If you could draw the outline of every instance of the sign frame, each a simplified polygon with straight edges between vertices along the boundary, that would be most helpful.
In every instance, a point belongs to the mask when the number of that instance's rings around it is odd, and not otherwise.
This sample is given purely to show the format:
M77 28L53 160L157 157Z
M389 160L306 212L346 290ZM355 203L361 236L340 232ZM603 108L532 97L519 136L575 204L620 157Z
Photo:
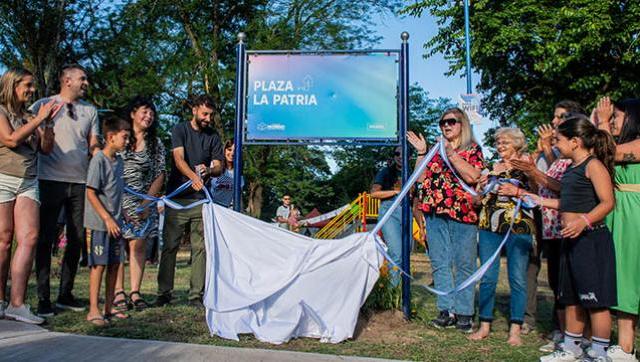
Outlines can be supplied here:
M401 144L400 129L401 117L400 76L402 71L401 56L401 51L398 49L373 49L369 50L246 50L244 53L244 62L243 77L244 79L242 119L242 143L245 145L296 145L307 146L311 145L320 146L364 145L369 146L397 146ZM253 55L291 55L295 56L300 55L318 55L323 56L344 55L366 56L372 54L377 54L391 56L395 57L396 69L396 135L394 138L348 137L302 137L278 139L260 139L248 138L248 114L249 92L249 57Z

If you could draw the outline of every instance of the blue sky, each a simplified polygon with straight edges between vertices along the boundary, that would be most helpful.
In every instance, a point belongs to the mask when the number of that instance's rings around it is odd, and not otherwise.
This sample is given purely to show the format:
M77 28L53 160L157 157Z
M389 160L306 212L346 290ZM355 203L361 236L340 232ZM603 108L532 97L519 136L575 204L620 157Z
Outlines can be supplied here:
M450 77L444 76L448 69L448 63L444 58L443 54L436 54L426 60L423 56L425 52L424 45L426 41L437 34L437 26L434 17L424 12L420 18L410 17L379 16L377 21L376 32L383 37L379 48L399 48L401 43L400 34L404 31L410 32L409 51L410 83L417 82L427 91L432 98L443 97L450 98L457 102L459 94L466 93L466 78L455 75ZM489 128L494 126L493 122L485 118L481 124L474 127L474 132L478 141L482 142L484 132ZM475 92L475 85L479 74L473 74L472 78Z

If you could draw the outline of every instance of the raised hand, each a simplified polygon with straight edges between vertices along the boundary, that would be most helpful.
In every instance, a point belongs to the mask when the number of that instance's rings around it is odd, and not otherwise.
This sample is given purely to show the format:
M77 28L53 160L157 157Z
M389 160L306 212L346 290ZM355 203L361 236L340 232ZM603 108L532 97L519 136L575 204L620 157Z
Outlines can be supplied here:
M611 101L610 97L602 97L598 102L595 112L596 114L596 126L597 126L603 129L609 129L610 125L609 123L614 113L614 107Z
M510 160L511 167L516 170L518 170L524 172L525 174L529 174L535 171L536 167L533 159L529 157L530 158L522 159L514 159Z
M58 103L52 98L50 101L44 104L39 108L37 116L41 123L43 121L48 121L55 117L55 116L62 107L64 103Z
M427 150L427 143L423 135L421 134L416 135L414 132L410 131L408 132L407 133L407 140L415 150L419 153L425 153Z
M549 124L543 124L537 128L537 132L540 138L541 146L546 146L551 147L553 142L554 130L553 126Z

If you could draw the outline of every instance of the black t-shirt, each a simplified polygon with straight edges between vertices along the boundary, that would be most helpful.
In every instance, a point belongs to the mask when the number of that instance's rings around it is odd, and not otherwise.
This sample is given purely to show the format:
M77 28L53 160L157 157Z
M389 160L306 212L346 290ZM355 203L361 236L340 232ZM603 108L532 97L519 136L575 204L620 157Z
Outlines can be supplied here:
M185 121L176 125L172 130L172 150L183 146L184 150L184 159L191 169L194 170L196 165L203 164L209 168L213 159L223 161L223 148L219 137L215 131L210 128L206 128L198 132L192 128L189 121ZM190 179L185 176L178 170L172 156L172 166L167 187L167 195ZM175 197L194 199L201 199L205 197L203 192L197 192L190 187Z
M378 172L375 178L374 184L378 184L382 186L382 191L393 190L401 190L401 171L396 168L395 163L393 166L388 166L384 168Z

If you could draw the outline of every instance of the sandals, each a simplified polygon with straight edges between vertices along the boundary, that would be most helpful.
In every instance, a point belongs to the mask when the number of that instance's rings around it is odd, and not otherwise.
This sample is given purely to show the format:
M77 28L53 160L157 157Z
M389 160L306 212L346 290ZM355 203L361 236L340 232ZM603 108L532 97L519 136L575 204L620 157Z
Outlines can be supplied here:
M99 327L103 327L107 326L109 322L108 319L105 318L105 316L98 316L87 319L86 321L94 326Z
M113 309L119 312L123 312L123 313L129 310L130 310L130 305L128 301L128 297L126 293L122 290L115 293L113 303ZM115 300L121 295L122 295L123 299L119 300Z
M130 295L129 296L130 303L135 310L137 311L141 311L149 307L149 305L142 297L139 291L131 291ZM133 296L134 294L138 296L138 299L134 300L133 301Z
M115 312L111 313L106 313L104 318L109 321L113 319L118 319L123 320L128 319L131 317L129 315L122 311L116 310L114 307L113 311Z

